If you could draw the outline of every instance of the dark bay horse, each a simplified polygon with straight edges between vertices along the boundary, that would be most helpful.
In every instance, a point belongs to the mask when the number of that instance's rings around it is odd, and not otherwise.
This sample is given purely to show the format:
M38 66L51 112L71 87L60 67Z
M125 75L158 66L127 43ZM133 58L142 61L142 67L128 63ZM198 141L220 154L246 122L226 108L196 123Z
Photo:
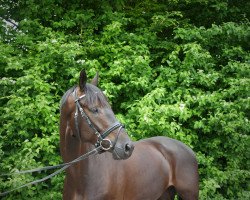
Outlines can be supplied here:
M103 152L73 165L66 170L66 175L64 183L63 200L143 200L174 199L176 192L182 200L197 200L199 188L198 185L198 168L195 156L191 149L179 141L165 137L154 137L136 142L132 142L129 138L123 126L117 120L105 96L97 86L98 82L98 73L90 84L86 83L87 79L85 71L81 71L79 85L68 90L62 98L60 122L60 148L62 157L64 162L68 162L91 150L100 145L104 148Z

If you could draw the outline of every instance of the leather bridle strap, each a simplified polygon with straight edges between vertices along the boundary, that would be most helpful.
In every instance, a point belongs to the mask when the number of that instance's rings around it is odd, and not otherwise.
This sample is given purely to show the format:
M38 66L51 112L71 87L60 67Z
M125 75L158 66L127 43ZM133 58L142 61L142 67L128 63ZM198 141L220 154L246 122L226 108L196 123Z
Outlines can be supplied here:
M70 162L61 164L54 166L49 166L30 170L20 171L13 174L22 174L34 172L38 172L48 170L50 169L61 168L53 173L41 179L36 180L25 184L10 190L5 192L0 193L0 196L4 196L16 190L32 185L45 181L55 176L63 171L72 165L89 157L95 155L99 153L102 147L100 146L84 154ZM13 175L11 174L3 174L5 175L0 175L2 176Z
M112 126L104 132L101 134L101 136L103 139L107 137L111 132L119 128L124 128L124 125L120 124L122 123L116 122L116 123L112 125L114 126Z
M100 134L94 126L88 116L83 109L80 104L79 101L85 97L85 95L83 95L78 98L77 96L76 89L75 89L73 93L74 93L75 102L76 106L75 117L74 116L75 120L75 124L79 140L81 137L81 136L78 123L78 111L80 111L81 117L85 119L90 127L91 128L93 129L95 134L96 134L99 139L100 135Z

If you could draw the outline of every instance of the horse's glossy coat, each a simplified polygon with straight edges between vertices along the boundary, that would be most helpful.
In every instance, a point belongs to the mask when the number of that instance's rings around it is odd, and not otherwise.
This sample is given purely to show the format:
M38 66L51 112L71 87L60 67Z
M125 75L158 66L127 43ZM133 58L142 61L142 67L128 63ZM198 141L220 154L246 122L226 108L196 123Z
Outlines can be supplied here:
M176 192L183 200L194 200L198 199L198 170L196 158L192 150L182 143L176 140L165 137L156 137L142 140L132 144L124 129L123 128L112 151L102 153L71 166L66 172L66 176L64 184L63 200L144 200L173 199ZM61 107L60 130L60 146L61 152L64 162L68 162L89 151L94 148L94 144L97 138L84 120L79 121L79 125L81 138L76 137L76 129L74 121L75 104L71 89L66 93ZM86 76L83 72L81 74L79 87L75 88L79 96L83 94L97 94L92 99L92 106L86 104L90 101L86 101L82 103L84 110L98 130L103 131L109 127L117 120L107 102L99 102L104 100L101 91L96 87L86 83ZM114 130L108 137L113 143L116 138L118 130ZM87 93L88 87L92 87L95 92ZM97 77L91 82L97 85ZM95 113L97 109L99 113Z

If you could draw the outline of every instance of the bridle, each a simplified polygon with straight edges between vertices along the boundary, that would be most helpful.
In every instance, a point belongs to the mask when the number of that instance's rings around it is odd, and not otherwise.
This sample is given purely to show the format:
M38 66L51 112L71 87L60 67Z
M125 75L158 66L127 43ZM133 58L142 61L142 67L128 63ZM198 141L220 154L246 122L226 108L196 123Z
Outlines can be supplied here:
M82 155L70 162L52 166L47 166L40 168L33 169L29 170L19 171L15 173L9 174L4 174L0 175L1 176L7 176L15 174L21 174L37 172L54 169L60 168L60 169L49 175L45 177L25 184L5 192L0 192L0 197L8 194L18 189L20 189L27 186L36 184L44 181L47 180L60 173L71 166L71 165L95 155L115 148L118 138L122 128L124 128L124 127L121 123L117 122L107 129L102 133L101 133L97 130L84 110L81 106L80 104L80 100L84 98L86 96L85 94L79 97L77 97L77 96L76 88L73 93L75 99L76 109L74 117L75 122L75 126L78 138L81 140L81 136L79 128L78 117L80 112L82 118L85 119L90 128L95 132L93 133L97 136L97 140L95 144L95 148L88 152ZM105 138L112 132L117 129L118 129L115 140L114 139L113 145L110 139ZM108 145L106 148L105 142L107 141Z
M125 127L119 122L115 122L112 126L107 129L102 133L99 132L96 128L94 124L93 124L88 116L82 107L81 108L80 101L87 96L85 94L79 97L77 95L77 90L75 89L73 93L75 104L76 105L74 117L75 125L75 127L78 139L81 140L81 136L79 128L79 124L78 120L79 112L80 112L82 118L86 120L87 123L97 137L97 142L96 140L95 146L97 147L101 146L102 150L107 151L115 147L117 141L121 130L121 129ZM116 134L116 138L114 143L112 144L111 140L106 138L108 135L116 129L118 129L118 133ZM108 146L106 147L105 143L108 143Z

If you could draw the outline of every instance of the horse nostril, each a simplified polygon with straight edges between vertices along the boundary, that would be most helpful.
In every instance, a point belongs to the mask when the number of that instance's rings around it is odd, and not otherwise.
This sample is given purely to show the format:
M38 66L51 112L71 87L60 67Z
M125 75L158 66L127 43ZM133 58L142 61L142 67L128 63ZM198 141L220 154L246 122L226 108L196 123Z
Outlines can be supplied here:
M133 149L133 145L129 143L128 142L125 146L125 152L128 152Z

